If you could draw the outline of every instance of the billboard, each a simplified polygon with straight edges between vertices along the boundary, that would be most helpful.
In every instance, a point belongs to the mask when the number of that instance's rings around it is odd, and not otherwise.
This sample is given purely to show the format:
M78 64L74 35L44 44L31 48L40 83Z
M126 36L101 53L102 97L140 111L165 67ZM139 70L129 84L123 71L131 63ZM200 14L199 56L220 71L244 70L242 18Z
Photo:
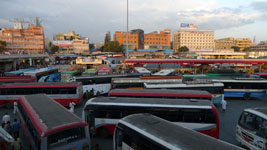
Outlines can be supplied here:
M62 46L68 46L73 45L73 41L53 41L52 43L53 45Z
M197 29L197 25L195 24L181 23L180 27L182 28L180 29Z

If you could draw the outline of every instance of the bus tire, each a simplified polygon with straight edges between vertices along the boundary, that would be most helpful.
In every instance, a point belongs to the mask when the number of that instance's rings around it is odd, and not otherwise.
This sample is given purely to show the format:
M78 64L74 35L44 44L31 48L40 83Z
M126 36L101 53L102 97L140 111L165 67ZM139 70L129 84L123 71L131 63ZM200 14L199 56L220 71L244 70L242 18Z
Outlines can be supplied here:
M251 99L250 93L245 93L243 97L244 97L244 100L250 100L250 97Z
M13 105L11 102L4 102L4 106L9 109L11 109Z
M99 136L104 138L108 138L110 134L109 133L107 129L103 128L99 129L98 132Z

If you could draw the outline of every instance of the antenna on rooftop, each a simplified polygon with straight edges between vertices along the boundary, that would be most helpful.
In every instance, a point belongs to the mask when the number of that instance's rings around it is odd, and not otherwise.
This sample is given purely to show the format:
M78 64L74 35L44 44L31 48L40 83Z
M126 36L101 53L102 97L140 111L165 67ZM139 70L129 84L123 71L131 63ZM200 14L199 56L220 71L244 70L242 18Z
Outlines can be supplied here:
M24 28L24 24L30 24L30 22L23 19L13 18L15 19L12 19L8 20L14 24L14 29L23 29Z

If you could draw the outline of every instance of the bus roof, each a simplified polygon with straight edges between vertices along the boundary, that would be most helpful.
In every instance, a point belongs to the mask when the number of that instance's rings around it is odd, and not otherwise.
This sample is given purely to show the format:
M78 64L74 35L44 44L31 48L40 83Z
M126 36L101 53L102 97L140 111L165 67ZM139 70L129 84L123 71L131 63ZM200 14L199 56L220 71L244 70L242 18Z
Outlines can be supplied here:
M54 133L63 130L67 128L71 128L81 126L86 126L87 124L74 114L69 111L58 103L44 94L37 94L33 95L30 95L24 96L20 98L20 102L29 116L29 117L33 123L37 130L40 135L44 134L45 135L53 134Z
M240 83L267 83L267 80L262 78L237 78L235 79L217 79L219 80L215 79L212 79L213 82L219 82L223 83L225 82Z
M172 97L180 97L178 96L187 97L201 97L210 98L212 97L210 93L206 91L198 90L189 90L171 89L113 89L109 92L109 96L119 96L117 95L126 96L144 96L155 97L159 96Z
M59 70L55 68L39 68L41 69L31 70L33 71L28 71L24 72L24 75L35 75L39 73L44 72L55 70Z
M35 88L42 87L62 87L64 84L64 87L76 87L82 84L80 83L82 82L43 82L41 83L37 82L34 82L30 83L16 83L4 84L0 85L0 89L7 88L32 88L37 87Z
M103 105L110 106L114 105L127 106L131 106L150 107L163 107L182 108L193 108L208 109L212 108L212 104L210 100L206 100L186 99L173 99L153 98L137 98L119 97L95 97L97 98L93 98L87 101L85 106L87 109L88 105Z
M116 75L112 74L114 75L110 75L96 76L83 76L75 77L76 80L83 79L89 79L87 80L91 79L95 79L96 77L96 79L109 78L115 78L130 77L138 77L142 75L140 74L118 74Z
M267 107L256 107L258 108L253 108L245 109L244 111L250 112L257 115L261 116L261 117L266 119L267 121Z
M144 83L145 88L174 88L181 87L179 88L188 87L211 87L209 86L216 87L222 87L225 85L222 83L207 83L207 84L205 83L201 84L203 83L195 84L186 84L182 83L172 84L174 83L168 84L162 84L148 83Z
M125 125L133 130L142 134L147 137L163 146L167 147L168 149L175 150L212 150L216 149L217 150L241 150L243 149L236 146L222 141L202 134L197 132L177 125L165 120L149 114L134 114L124 118L119 121L118 126L121 124Z
M160 70L160 71L153 74L151 75L158 76L166 76L174 72L176 70L172 69L164 69Z
M148 79L132 78L115 78L111 80L114 82L112 83L182 83L182 79Z
M150 74L152 72L143 67L136 67L134 68L138 73L145 74Z

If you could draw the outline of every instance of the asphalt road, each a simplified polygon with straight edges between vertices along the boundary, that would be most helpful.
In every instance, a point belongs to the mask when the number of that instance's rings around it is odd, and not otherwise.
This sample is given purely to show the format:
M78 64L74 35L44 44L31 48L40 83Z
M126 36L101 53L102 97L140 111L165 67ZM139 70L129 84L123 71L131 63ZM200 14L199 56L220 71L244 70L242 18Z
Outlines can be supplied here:
M235 127L241 113L243 109L257 107L267 107L267 99L250 100L244 101L246 100L234 99L226 99L227 103L228 103L226 112L224 113L221 112L221 106L216 106L219 114L220 120L220 139L227 142L240 146L238 142L235 139ZM112 150L112 137L106 139L98 137L97 136L94 140L94 144L99 144L101 150ZM12 121L16 116L13 115L13 111L12 109L0 108L0 113L1 119L5 112L8 112L11 116ZM82 101L84 102L76 106L75 107L75 114L76 114L81 117L83 107L86 101ZM27 150L27 147L25 143L23 145L23 149Z

